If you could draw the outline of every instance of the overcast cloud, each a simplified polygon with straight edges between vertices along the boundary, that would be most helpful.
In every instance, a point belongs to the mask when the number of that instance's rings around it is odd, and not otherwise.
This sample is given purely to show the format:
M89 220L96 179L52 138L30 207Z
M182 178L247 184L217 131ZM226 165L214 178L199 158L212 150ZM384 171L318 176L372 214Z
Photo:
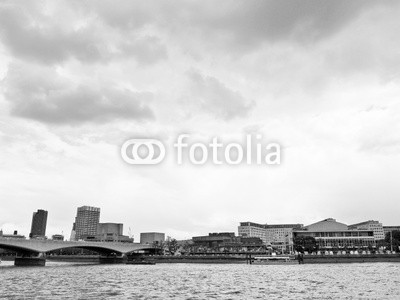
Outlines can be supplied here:
M375 218L387 225L399 225L400 193L398 188L400 137L399 73L400 67L400 8L397 1L253 1L178 1L3 1L0 5L0 200L0 226L6 233L16 229L28 236L33 211L40 208L49 210L48 235L63 232L69 238L77 207L83 205L99 206L102 210L101 221L122 222L137 236L142 231L161 231L179 239L216 231L236 231L240 220L267 223L312 223L324 218L333 217L347 224ZM135 137L156 137L171 145L179 133L191 133L191 139L209 140L216 135L226 141L243 140L243 132L261 133L265 141L280 142L284 150L281 166L177 166L170 154L162 165L137 168L124 163L118 154L123 141Z
M107 122L111 120L117 120L121 118L134 120L135 119L141 120L155 117L147 105L151 97L150 93L133 92L126 89L117 89L113 81L105 82L74 82L58 74L55 69L37 66L21 65L14 65L10 64L5 81L6 90L4 96L11 104L11 114L18 116L32 119L47 123L60 123L72 125L76 123L89 122Z

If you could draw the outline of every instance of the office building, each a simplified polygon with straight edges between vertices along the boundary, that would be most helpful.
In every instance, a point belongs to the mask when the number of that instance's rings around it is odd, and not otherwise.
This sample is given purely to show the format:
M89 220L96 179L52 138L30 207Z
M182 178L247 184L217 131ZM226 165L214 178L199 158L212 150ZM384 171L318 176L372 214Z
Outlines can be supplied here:
M251 222L241 222L238 228L238 235L244 237L256 237L261 239L265 245L272 247L272 248L282 252L290 249L293 244L293 230L302 228L304 226L301 224L259 224Z
M30 238L44 238L46 234L46 229L48 212L44 210L40 209L33 213L31 228L31 231L29 235Z
M73 226L73 231L70 238L74 235L74 240L81 240L85 236L96 236L98 228L100 216L100 208L87 206L82 206L77 209L77 215L75 219L75 222Z
M266 232L266 245L270 245L272 248L277 250L281 252L287 251L291 251L293 244L293 230L302 228L304 226L301 224L277 224L269 225L265 224Z
M349 230L372 230L374 234L375 241L382 240L386 237L385 236L384 230L382 225L383 224L378 221L371 220L367 221L351 225L347 226Z
M239 236L250 237L255 237L260 238L263 242L265 245L267 239L266 234L265 225L251 222L241 222L239 227L238 228L238 234Z
M70 236L70 241L75 241L76 239L76 225L74 221Z
M151 232L147 232L145 233L141 233L140 236L140 243L145 244L154 244L152 243L160 244L164 242L165 240L165 233Z

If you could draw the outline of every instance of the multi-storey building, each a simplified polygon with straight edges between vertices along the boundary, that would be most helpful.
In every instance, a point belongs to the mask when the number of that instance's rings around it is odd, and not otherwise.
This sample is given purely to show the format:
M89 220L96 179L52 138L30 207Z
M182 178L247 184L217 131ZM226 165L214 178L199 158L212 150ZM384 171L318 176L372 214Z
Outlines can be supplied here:
M95 235L85 235L81 237L85 240L95 241L108 242L120 242L133 243L133 238L123 235L123 224L121 223L99 223L98 225L97 234Z
M140 243L145 244L151 244L155 243L160 244L164 242L165 240L165 233L151 232L147 232L145 233L140 233Z
M87 206L82 206L77 209L77 214L73 228L73 232L71 235L71 240L74 235L74 240L79 240L86 236L96 236L98 228L100 216L100 208Z
M223 232L219 233L211 233L207 236L202 236L192 237L192 241L193 245L192 251L197 252L203 252L222 251L226 253L228 252L251 251L265 251L265 246L260 238L254 237L245 237L241 236L237 237L234 232Z
M274 225L265 225L266 229L266 244L271 246L276 249L280 251L291 250L293 245L293 230L302 228L304 226L301 224L276 224Z
M382 240L386 237L385 236L384 230L382 225L383 224L378 221L371 220L367 221L351 225L347 226L349 230L372 230L374 235L375 241Z
M33 213L31 228L31 231L29 235L30 238L44 238L46 234L46 229L48 212L44 210L40 209Z
M248 237L257 237L261 239L265 245L271 246L276 249L280 251L284 251L290 249L293 243L293 230L302 228L303 224L275 224L271 225L267 224L259 224L251 222L241 222L238 228L238 232L239 236Z
M266 233L266 229L264 224L260 224L252 222L240 222L240 224L238 227L238 234L239 236L250 237L255 237L260 238L263 242L265 245L267 240Z

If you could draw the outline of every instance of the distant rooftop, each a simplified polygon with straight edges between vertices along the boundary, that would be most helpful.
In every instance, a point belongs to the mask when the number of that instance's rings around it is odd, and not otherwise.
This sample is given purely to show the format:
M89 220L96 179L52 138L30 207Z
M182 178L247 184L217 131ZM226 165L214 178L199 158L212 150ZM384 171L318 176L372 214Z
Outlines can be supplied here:
M260 224L252 222L240 222L240 226L249 226L256 227L264 229L279 228L299 228L303 227L303 224Z

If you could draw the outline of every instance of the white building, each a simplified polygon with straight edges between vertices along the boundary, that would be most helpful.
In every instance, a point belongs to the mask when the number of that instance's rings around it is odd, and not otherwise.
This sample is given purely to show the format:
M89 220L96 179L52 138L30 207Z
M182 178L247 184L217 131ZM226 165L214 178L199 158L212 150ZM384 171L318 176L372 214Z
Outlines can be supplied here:
M265 224L259 224L251 222L241 222L238 228L238 235L245 237L256 237L261 238L264 244L272 247L281 251L289 249L293 243L293 229L299 229L304 226L301 224L275 224L271 225Z
M367 221L351 225L347 226L349 230L372 230L373 232L375 241L379 240L383 240L385 238L385 234L384 229L382 225L383 224L378 221L371 220Z
M326 219L304 227L303 229L294 231L294 238L314 237L319 249L332 250L339 250L349 248L362 248L375 247L376 245L375 238L372 230L358 229L349 229L346 224L338 222L332 218Z
M263 242L265 245L267 242L267 234L266 230L265 225L251 222L241 222L239 227L238 225L238 234L239 236L248 237L256 237L260 238Z

